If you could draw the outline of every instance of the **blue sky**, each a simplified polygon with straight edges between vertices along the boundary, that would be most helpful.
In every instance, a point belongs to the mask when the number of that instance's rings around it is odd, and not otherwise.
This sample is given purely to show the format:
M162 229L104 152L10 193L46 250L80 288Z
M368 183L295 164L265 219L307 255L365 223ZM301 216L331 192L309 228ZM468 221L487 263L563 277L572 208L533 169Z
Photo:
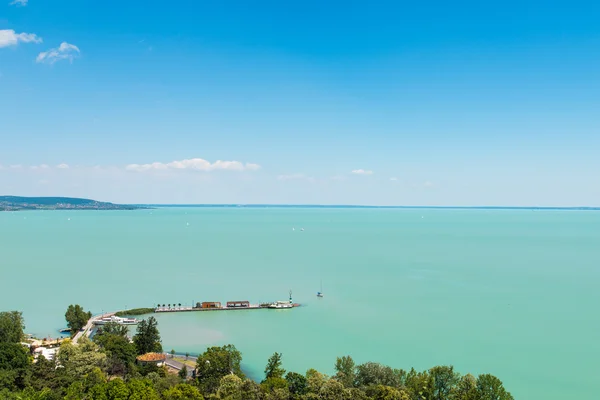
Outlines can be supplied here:
M600 205L600 5L596 2L573 1L556 4L539 1L469 2L243 1L141 1L21 0L0 0L0 93L0 194L80 196L118 202L211 203L286 203L420 205Z

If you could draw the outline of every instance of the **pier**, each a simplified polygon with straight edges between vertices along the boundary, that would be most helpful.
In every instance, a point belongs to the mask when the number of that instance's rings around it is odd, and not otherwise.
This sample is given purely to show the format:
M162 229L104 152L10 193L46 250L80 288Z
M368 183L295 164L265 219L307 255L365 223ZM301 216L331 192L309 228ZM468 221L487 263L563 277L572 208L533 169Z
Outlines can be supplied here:
M262 303L251 304L249 301L244 300L228 301L223 305L221 302L213 301L196 302L195 306L183 306L180 304L158 305L154 310L155 313L175 312L208 311L248 310L271 309L288 309L298 307L301 305L292 301L292 293L290 290L289 295L289 301L281 301Z

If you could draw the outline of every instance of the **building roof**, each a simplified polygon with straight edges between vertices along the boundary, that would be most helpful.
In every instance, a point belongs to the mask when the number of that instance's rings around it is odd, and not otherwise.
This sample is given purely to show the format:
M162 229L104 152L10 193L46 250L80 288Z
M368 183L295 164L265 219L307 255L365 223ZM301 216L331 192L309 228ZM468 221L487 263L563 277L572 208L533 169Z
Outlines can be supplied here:
M142 355L141 355L136 358L138 361L147 362L157 362L164 361L166 360L166 356L165 354L157 353L147 353Z

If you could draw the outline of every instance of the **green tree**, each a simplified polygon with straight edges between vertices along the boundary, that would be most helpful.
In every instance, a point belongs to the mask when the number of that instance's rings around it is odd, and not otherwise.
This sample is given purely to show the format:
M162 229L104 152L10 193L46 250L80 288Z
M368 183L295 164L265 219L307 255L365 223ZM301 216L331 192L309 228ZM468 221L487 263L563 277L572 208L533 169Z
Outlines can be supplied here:
M242 379L235 375L230 375L225 376L221 378L219 386L217 393L218 398L224 400L242 400L242 386L243 382Z
M274 378L282 378L286 371L282 367L282 354L275 352L269 359L267 365L265 369L265 379Z
M187 361L188 359L190 355L190 354L191 353L187 352L186 351L185 358Z
M478 400L477 385L477 380L472 374L468 374L460 378L456 388L455 397L456 400Z
M174 349L173 348L170 352L171 356L172 359L174 357L176 353Z
M23 317L21 312L15 311L8 312L0 312L0 343L19 343L23 338L23 332L25 328Z
M67 322L67 326L71 329L72 336L73 335L84 327L92 316L91 312L85 312L81 306L77 304L78 305L69 305L69 306L65 314L65 318Z
M100 326L94 336L94 341L96 341L104 335L112 335L121 336L127 338L129 331L127 326L114 322L109 322L104 325Z
M417 372L413 368L407 375L405 381L405 385L408 391L414 399L419 399L430 400L433 396L433 382L432 378L427 371L423 372Z
M11 370L24 369L28 368L29 364L29 357L27 352L22 344L6 342L1 343L0 341L0 369L7 369Z
M370 388L367 392L371 399L376 400L410 400L410 397L408 393L402 389L398 389L393 387L381 385L377 385Z
M78 345L75 345L70 342L62 342L57 356L58 364L64 367L64 371L71 377L78 380L83 378L88 374L92 372L96 367L103 368L105 365L107 357L104 353L98 351L99 347L94 343L90 341L86 338L82 338Z
M191 385L187 384L178 384L174 386L167 389L163 391L162 395L165 400L205 400L201 394L197 388Z
M206 394L211 393L215 393L219 387L221 378L229 374L233 374L241 378L245 378L240 366L242 358L241 353L232 345L226 345L221 347L211 347L198 357L196 370L198 383L202 392Z
M378 363L370 362L369 362L356 366L356 383L358 387L365 387L373 385L383 385L397 388L402 386L403 378L405 374L403 370L396 370Z
M106 393L109 400L128 400L130 394L130 390L122 379L118 378L108 382L106 390Z
M158 323L154 317L151 317L147 320L142 320L138 325L136 334L133 339L138 355L139 355L151 352L162 352L162 348L160 334L158 330Z
M135 368L134 365L137 353L135 345L129 341L126 337L114 334L110 334L103 332L100 338L95 338L96 343L98 343L107 355L107 372L111 375L124 375L130 372Z
M338 357L336 361L335 368L336 373L335 378L343 384L347 388L353 387L355 382L356 376L356 368L354 360L349 356L342 357Z
M488 374L478 375L477 382L477 388L478 400L514 400L513 396L508 392L505 389L502 382L496 377L492 375Z
M287 380L289 390L291 395L295 398L299 398L304 395L308 392L308 385L306 377L298 373L294 372L288 372L285 377L286 382Z
M328 379L321 388L319 394L319 398L325 400L351 400L350 396L350 392L347 391L342 383L334 379Z
M314 369L309 369L306 373L308 392L312 394L318 395L321 389L325 384L327 380L327 376L319 372Z
M130 379L127 383L127 387L130 393L128 399L129 400L160 400L160 397L158 393L155 389L152 382L147 379Z
M458 373L454 372L452 366L435 366L428 371L433 381L433 400L450 400L452 394L455 389L460 377Z
M187 367L188 366L184 365L183 366L179 372L178 371L178 375L181 379L186 380L187 378L188 372Z
M252 380L246 378L243 382L241 387L242 391L242 398L245 400L259 400L263 399L263 394L258 384Z

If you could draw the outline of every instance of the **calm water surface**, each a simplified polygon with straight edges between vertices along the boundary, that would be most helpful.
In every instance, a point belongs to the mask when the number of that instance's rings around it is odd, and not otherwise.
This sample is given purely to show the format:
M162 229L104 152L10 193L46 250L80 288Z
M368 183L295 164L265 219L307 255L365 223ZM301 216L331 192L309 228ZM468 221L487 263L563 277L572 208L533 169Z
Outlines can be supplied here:
M249 300L253 302L286 299L291 288L295 300L306 307L281 311L268 310L157 315L165 349L197 353L212 345L233 343L243 352L245 371L258 379L269 356L275 351L283 352L285 368L302 372L311 366L331 374L336 356L351 354L357 362L377 361L399 368L425 369L438 364L452 364L462 373L491 373L499 376L517 399L594 399L597 393L600 317L597 308L600 302L600 212L577 211L384 209L256 209L188 208L114 212L62 211L0 213L0 310L23 309L29 333L55 336L58 328L64 327L64 312L70 303L79 303L96 313L109 310L151 306L158 303L189 303L201 301ZM322 279L325 298L315 298Z

